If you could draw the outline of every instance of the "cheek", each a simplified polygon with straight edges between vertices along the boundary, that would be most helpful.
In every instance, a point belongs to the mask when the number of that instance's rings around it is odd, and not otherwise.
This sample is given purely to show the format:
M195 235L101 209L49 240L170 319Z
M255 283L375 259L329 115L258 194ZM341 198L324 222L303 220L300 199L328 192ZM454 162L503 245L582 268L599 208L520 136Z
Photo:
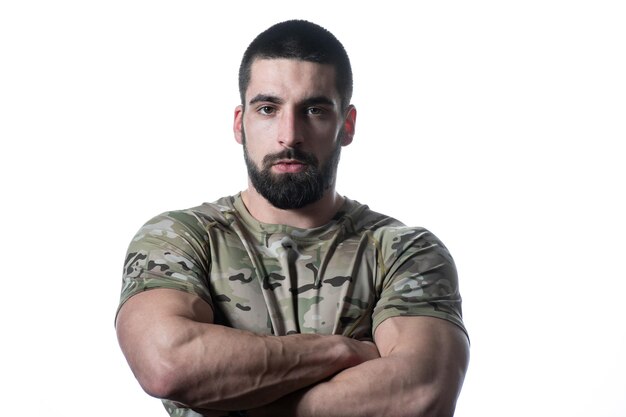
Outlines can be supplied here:
M245 147L247 155L248 153L248 158L252 160L253 161L258 162L260 158L260 151L257 146L256 146L254 141L250 141L250 140L247 135L246 138L246 142Z
M245 140L249 149L249 153L253 153L264 148L270 147L275 137L274 127L271 123L254 121L254 123L244 123Z
M335 125L324 127L319 129L314 136L318 138L313 143L319 151L326 153L332 153L332 150L337 146L337 142L341 142L342 128Z
M246 133L250 132L250 134L256 134L256 135L271 131L275 128L276 121L271 118L261 117L257 115L253 114L245 114L243 120L243 124L246 130Z

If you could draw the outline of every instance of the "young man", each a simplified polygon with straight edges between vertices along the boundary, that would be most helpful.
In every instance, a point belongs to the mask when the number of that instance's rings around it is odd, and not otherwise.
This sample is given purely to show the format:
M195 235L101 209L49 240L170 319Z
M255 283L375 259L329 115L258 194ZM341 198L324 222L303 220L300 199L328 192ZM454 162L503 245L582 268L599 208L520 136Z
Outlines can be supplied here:
M234 111L234 135L242 146L249 176L247 190L192 209L165 213L149 221L137 234L128 249L121 300L116 322L120 345L137 379L148 394L162 399L171 416L211 416L234 415L267 416L452 416L468 363L468 342L461 316L461 301L454 262L443 244L425 229L407 227L335 192L335 177L341 148L351 143L355 132L356 110L351 104L352 76L348 57L339 41L325 29L306 21L289 21L275 25L255 38L244 55L239 75L242 104Z

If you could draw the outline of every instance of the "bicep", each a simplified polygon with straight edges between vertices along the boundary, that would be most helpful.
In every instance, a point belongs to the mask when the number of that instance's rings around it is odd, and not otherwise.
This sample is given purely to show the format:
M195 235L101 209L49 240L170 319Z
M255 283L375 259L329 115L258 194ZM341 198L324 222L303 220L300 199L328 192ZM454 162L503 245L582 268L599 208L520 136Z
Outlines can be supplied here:
M374 337L382 356L387 356L393 352L410 352L441 351L442 354L467 355L464 351L469 350L467 336L461 328L446 320L428 316L396 316L385 320L377 327ZM447 352L446 347L452 351Z
M198 295L175 289L161 288L156 288L136 294L126 301L121 307L117 317L116 326L123 320L127 320L130 316L139 319L144 318L148 319L166 316L179 316L191 319L195 321L210 323L213 321L213 314L211 306Z
M198 296L178 290L166 289L154 289L134 295L123 304L117 316L116 325L117 336L121 348L133 372L146 391L152 395L159 396L163 389L158 382L168 378L162 376L174 347L181 345L197 336L199 324L213 322L213 312L208 303Z
M135 295L126 301L120 309L116 321L116 327L120 343L143 337L152 332L161 325L167 325L171 320L184 319L204 323L213 323L213 312L211 306L199 296L178 290L159 288L146 291Z
M375 333L375 341L382 357L394 358L402 362L411 375L410 379L418 386L425 387L432 395L434 401L440 401L444 404L454 404L460 392L469 361L469 343L466 335L460 327L446 320L425 316L399 316L387 319L378 326Z

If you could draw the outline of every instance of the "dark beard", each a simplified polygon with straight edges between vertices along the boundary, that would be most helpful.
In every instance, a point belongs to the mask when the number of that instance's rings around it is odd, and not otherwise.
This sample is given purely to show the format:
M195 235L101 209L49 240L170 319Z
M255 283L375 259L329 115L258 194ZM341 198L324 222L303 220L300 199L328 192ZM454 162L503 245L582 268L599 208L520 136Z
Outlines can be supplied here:
M336 147L320 169L318 159L313 155L296 149L290 148L278 153L264 156L261 171L249 157L244 137L244 157L251 182L255 189L274 206L280 209L298 209L320 200L326 190L330 188L334 183L341 150L341 142L339 139ZM306 163L306 168L303 172L275 174L270 169L274 163L282 159L291 159Z

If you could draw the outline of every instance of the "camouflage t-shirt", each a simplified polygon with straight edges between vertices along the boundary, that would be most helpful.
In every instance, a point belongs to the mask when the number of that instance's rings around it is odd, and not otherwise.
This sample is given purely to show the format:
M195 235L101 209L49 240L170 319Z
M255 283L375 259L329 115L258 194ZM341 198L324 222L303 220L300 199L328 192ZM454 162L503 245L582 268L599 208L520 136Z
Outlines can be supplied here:
M372 211L366 205L347 199L342 208L327 225L310 229L262 223L251 217L239 194L186 210L166 212L152 219L140 229L130 244L126 257L120 306L136 293L155 288L170 288L197 294L213 308L216 323L261 334L282 335L293 333L339 334L360 339L371 339L375 328L387 318L404 315L437 317L454 323L464 331L456 269L453 260L444 245L426 229L406 226L394 219ZM165 404L173 416L196 415L172 408Z

